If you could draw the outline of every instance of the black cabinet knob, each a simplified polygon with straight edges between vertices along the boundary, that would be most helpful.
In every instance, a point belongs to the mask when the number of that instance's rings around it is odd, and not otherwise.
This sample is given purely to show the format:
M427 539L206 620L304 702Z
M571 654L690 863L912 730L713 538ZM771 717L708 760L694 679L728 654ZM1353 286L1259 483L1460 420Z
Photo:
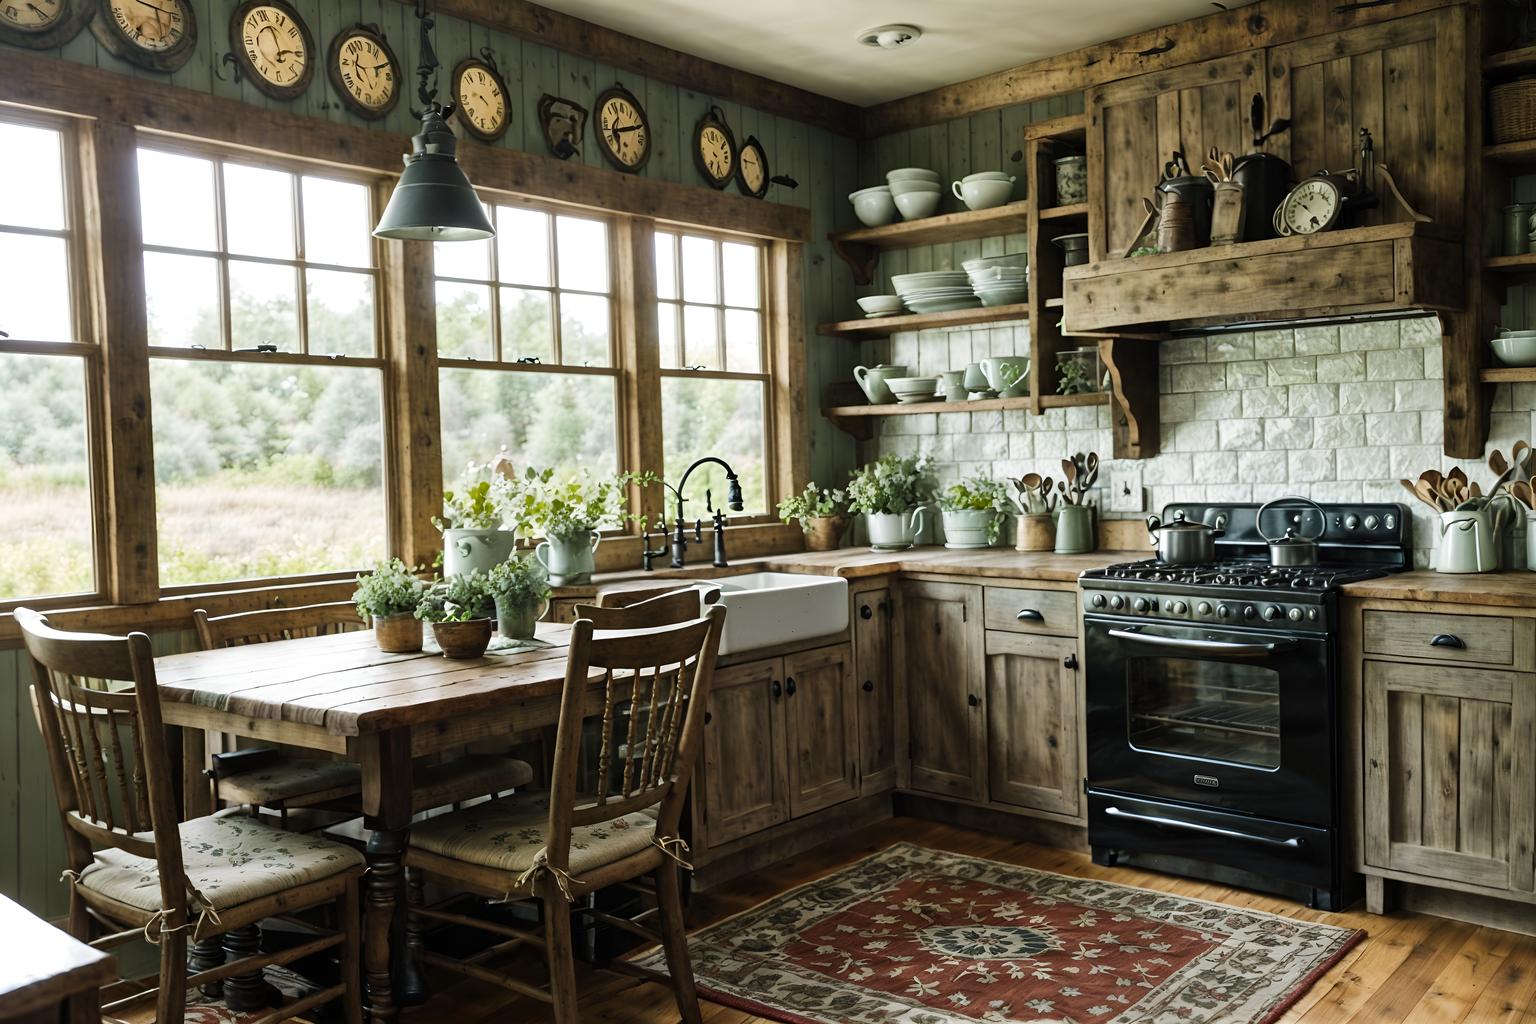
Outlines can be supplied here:
M706 712L704 717L704 721L705 725L711 724L712 720L712 712Z
M1076 670L1080 664L1075 654L1068 654L1063 660L1064 667L1070 670Z
M862 685L862 690L867 693L874 691L874 684L872 680L865 680Z
M859 614L861 619L868 620L873 617L873 610L867 603L860 606Z
M774 698L779 698L782 693L782 687L779 681L775 679L771 681L771 691Z
M973 707L973 708L979 706L980 702L979 698L973 694L967 696L968 706Z
M785 685L786 692L790 697L794 696L797 690L796 681L791 677L787 677Z

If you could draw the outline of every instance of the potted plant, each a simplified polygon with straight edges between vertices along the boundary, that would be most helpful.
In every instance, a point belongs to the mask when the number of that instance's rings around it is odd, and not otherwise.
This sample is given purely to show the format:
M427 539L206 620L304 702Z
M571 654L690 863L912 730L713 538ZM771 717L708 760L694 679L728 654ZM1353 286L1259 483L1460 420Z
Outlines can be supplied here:
M485 574L474 571L441 579L428 587L415 614L418 618L431 624L434 638L441 649L444 657L452 659L474 659L483 655L491 639L495 603Z
M931 499L933 487L930 474L931 460L926 456L906 456L888 454L856 471L851 478L847 491L850 513L864 513L871 546L877 550L904 550L913 546L923 527L924 512L923 503Z
M777 506L778 517L785 523L795 521L805 534L807 550L826 551L838 549L849 522L845 510L847 496L843 490L825 489L813 482L808 484L803 493L782 500Z
M587 583L595 569L595 552L601 540L600 529L618 527L641 518L628 513L627 491L630 484L644 486L657 480L653 473L624 473L598 480L585 470L557 481L553 469L527 470L516 513L526 519L532 529L546 537L535 549L535 556L556 587Z
M400 559L378 563L373 572L357 577L358 586L352 598L361 617L371 622L378 648L385 653L410 653L422 649L422 628L415 615L421 601L424 585Z
M507 523L507 512L517 497L518 482L508 461L502 456L486 464L472 463L466 468L459 489L444 492L443 516L433 519L444 536L443 571L446 578L477 571L483 574L510 557L515 549L519 530Z
M493 568L488 576L488 585L494 600L498 632L505 638L523 640L532 639L536 631L536 624L547 609L551 592L548 574L543 565L530 555L515 556Z
M939 500L943 520L946 548L970 549L991 547L997 543L1005 515L1011 515L1018 510L1009 497L1004 482L973 476L950 485L941 494Z

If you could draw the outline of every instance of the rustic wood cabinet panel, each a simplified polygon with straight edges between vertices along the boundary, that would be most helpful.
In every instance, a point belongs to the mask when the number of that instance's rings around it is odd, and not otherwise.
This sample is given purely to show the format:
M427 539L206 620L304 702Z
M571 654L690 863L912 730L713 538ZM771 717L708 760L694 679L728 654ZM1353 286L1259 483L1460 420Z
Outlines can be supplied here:
M1076 644L1072 638L1021 635L990 630L985 635L989 777L991 802L1075 816L1080 812L1081 787L1078 737L1081 725L1078 695Z
M985 799L986 783L983 634L981 587L970 585L910 581L903 589L902 649L910 760L910 785L913 790L980 801Z
M851 648L847 644L788 655L783 660L785 707L788 725L790 817L798 817L858 796L857 767L858 732L856 690Z
M895 721L896 713L895 681L892 665L893 616L891 594L889 587L858 592L853 596L853 637L855 677L858 685L857 706L858 734L858 775L861 796L895 788L896 783Z
M785 821L790 815L788 748L781 659L770 659L717 670L709 697L705 734L701 816L706 834L705 846L718 846Z
M1198 174L1202 155L1214 145L1224 152L1245 153L1250 147L1249 109L1254 94L1266 94L1265 51L1259 50L1114 82L1087 92L1090 256L1093 261L1119 257L1128 249L1145 214L1141 199L1152 194L1164 165L1176 149L1184 154L1192 171Z
M1064 636L1076 636L1078 629L1078 591L1045 590L987 586L984 590L984 621L986 629Z
M1434 666L1367 660L1363 667L1364 861L1368 866L1498 890L1532 893L1536 871L1536 675L1491 671L1466 672Z
M1530 652L1532 645L1531 620L1515 620L1506 616L1460 615L1369 610L1363 613L1363 650L1369 654L1514 668L1530 668ZM1521 662L1516 661L1517 646L1524 652ZM1523 642L1516 645L1517 629Z

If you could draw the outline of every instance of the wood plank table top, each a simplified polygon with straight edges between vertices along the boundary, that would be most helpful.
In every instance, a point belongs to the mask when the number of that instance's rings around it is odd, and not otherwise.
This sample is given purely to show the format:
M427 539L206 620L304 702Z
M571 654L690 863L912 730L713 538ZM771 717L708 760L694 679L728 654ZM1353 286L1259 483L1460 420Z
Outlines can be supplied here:
M117 977L114 957L77 940L7 898L0 896L0 934L6 937L8 953L0 959L0 1019L19 1017L62 1003L73 996L89 992L94 1003L96 990Z
M406 726L429 724L473 715L530 698L558 697L563 690L570 626L540 622L537 637L549 645L535 651L453 661L434 653L390 654L379 651L370 630L165 656L156 660L156 670L168 721L176 721L175 705L191 705L243 719L278 721L319 728L332 735L350 737ZM594 668L593 682L603 675Z

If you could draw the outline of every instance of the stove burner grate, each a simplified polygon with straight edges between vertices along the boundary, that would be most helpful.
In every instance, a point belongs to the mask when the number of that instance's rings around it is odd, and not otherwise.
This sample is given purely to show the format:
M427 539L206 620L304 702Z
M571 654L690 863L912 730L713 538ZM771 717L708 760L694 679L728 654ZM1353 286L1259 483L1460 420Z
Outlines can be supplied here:
M1312 566L1278 567L1254 560L1238 560L1190 565L1168 565L1153 559L1113 565L1101 571L1084 574L1090 578L1201 586L1213 586L1317 592L1327 591L1348 583L1381 575L1380 567L1348 566Z

